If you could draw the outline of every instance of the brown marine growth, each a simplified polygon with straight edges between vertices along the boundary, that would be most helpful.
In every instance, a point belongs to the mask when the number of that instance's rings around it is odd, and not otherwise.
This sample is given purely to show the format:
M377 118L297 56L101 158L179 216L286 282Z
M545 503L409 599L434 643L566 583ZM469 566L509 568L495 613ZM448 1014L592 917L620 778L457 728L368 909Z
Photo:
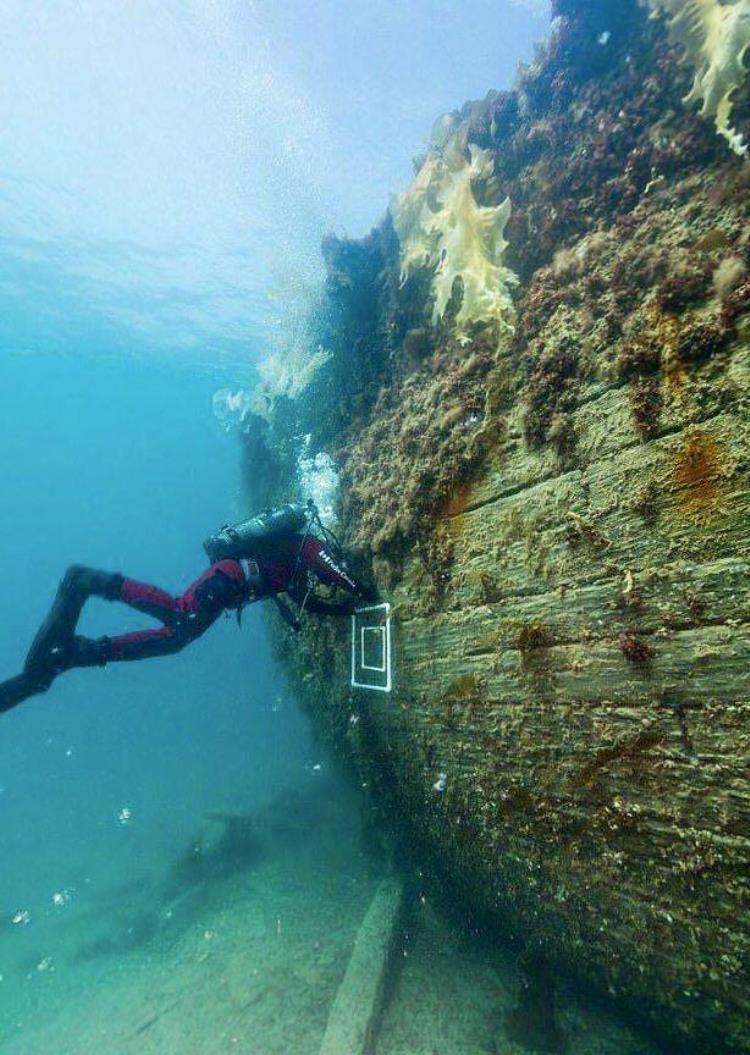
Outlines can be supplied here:
M386 227L333 259L335 308L347 307L342 326L319 343L334 350L334 363L304 407L281 406L274 447L277 497L293 491L297 453L287 437L313 432L340 467L342 483L341 534L373 566L380 590L395 604L396 680L391 698L359 700L370 717L351 727L347 627L312 622L291 648L281 628L273 636L320 735L346 754L382 814L396 819L437 880L453 880L473 910L488 912L500 933L539 944L556 970L573 967L588 985L659 1032L669 1049L696 1055L750 1055L750 999L743 975L750 918L747 751L748 551L748 285L713 281L723 253L745 260L749 185L740 163L705 121L684 106L692 75L656 21L634 0L555 0L563 20L553 41L511 91L466 106L456 117L466 143L493 152L494 172L476 192L480 206L512 199L507 262L519 277L514 335L469 330L459 343L449 321L432 326L427 275L400 283L398 247ZM734 99L739 130L750 130L748 84ZM431 790L441 770L450 771L444 796ZM660 702L663 683L671 685L679 707ZM322 384L337 380L332 414Z
M639 377L632 383L629 396L631 410L635 425L641 437L645 441L650 440L658 433L663 402L661 388L658 379L651 377Z
M619 634L619 646L626 660L630 663L636 665L647 665L653 657L654 652L650 645L642 639L638 637L638 631L634 628L629 628Z

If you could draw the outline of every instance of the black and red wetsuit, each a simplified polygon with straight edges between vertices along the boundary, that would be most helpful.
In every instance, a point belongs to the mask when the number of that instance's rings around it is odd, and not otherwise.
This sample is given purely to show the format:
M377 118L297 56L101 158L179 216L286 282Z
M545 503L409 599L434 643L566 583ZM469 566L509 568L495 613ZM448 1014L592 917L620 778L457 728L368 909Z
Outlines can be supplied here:
M124 576L73 565L62 579L51 609L31 647L21 674L0 684L0 714L31 695L45 691L59 672L76 667L102 665L114 661L130 661L176 653L203 634L225 610L237 610L254 601L285 593L315 614L340 614L351 610L351 603L328 603L308 595L310 583L317 580L355 596L363 596L360 587L325 545L314 536L292 535L274 539L262 547L263 554L252 560L225 559L214 563L178 597L156 587ZM162 626L93 640L74 635L83 605L90 595L119 601L159 621Z
M158 588L130 579L123 579L118 599L163 623L163 627L133 632L109 638L104 662L140 659L176 652L203 633L224 610L242 608L246 603L287 592L297 601L304 601L309 573L326 584L343 589L353 595L362 595L358 585L318 539L292 536L276 540L269 556L247 561L223 560L213 564L179 596L175 597ZM330 613L341 609L309 597L304 608L313 613Z

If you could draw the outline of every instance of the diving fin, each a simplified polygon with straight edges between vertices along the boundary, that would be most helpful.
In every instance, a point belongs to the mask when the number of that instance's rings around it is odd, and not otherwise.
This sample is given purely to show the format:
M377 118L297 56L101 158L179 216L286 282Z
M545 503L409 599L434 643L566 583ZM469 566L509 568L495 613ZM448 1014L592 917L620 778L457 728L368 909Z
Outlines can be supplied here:
M109 639L104 637L96 641L74 635L83 606L89 596L96 595L108 600L116 600L120 595L123 579L120 574L104 572L78 565L72 565L63 577L49 611L33 640L21 674L0 684L0 713L10 709L29 697L46 691L57 675L73 667L102 666L107 662Z
M8 711L28 698L46 691L49 686L49 682L39 680L25 672L0 683L0 713Z
M62 585L58 590L49 612L34 638L27 655L22 673L0 684L0 713L9 710L31 696L45 692L50 686L57 674L69 667L68 656L73 639L73 631L80 613L81 601Z
M38 680L46 680L49 685L55 675L70 666L66 661L66 655L72 643L75 630L81 611L89 592L79 587L79 566L73 566L66 574L61 582L49 611L34 638L24 664L24 672Z

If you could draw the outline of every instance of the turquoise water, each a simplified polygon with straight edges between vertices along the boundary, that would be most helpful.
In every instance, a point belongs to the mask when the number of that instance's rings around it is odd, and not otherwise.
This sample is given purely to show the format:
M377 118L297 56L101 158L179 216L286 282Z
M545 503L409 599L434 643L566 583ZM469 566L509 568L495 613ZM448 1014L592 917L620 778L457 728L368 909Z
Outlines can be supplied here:
M0 113L4 133L0 170L0 582L0 679L15 674L66 565L79 561L180 590L204 568L201 540L218 525L243 514L237 436L220 428L211 405L217 388L247 389L284 316L285 298L307 288L320 273L318 242L328 229L362 233L408 176L437 113L506 82L546 22L533 5L507 4L495 39L496 3L322 5L214 2L56 5L33 0L0 11L5 53ZM362 920L387 866L363 825L363 804L318 745L270 655L260 611L249 610L241 630L228 618L183 653L156 661L69 672L48 692L0 718L0 1051L9 1055L126 1055L131 1052L317 1053ZM381 1055L495 1052L501 1018L515 997L513 964L420 902L404 952L405 970L383 1027ZM646 1052L594 1011L571 1002L566 1025L580 1052ZM92 601L81 626L90 635L135 629L143 620L125 608Z
M168 901L205 884L188 875L183 883L168 878L192 840L217 838L221 826L204 820L206 811L253 812L286 789L314 790L319 760L307 728L269 659L259 613L249 610L242 631L228 619L182 655L147 663L68 673L47 693L4 716L0 745L0 816L4 835L0 893L0 963L2 1006L0 1033L13 1038L19 1010L28 1029L30 1007L40 1022L54 1005L55 987L76 986L76 971L109 970L119 957L153 936ZM236 508L237 470L234 443L219 430L211 412L212 376L138 363L10 356L0 366L2 390L7 396L0 426L3 453L1 535L5 539L0 654L3 677L15 672L64 567L72 558L119 570L177 591L205 566L199 540ZM81 626L92 634L143 625L134 612L92 601ZM20 914L30 922L11 923Z

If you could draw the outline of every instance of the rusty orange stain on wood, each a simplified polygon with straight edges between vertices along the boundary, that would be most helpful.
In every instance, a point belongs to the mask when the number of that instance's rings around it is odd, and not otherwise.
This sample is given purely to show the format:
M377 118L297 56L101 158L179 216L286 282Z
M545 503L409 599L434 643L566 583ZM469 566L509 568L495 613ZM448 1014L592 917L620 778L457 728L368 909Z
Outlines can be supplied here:
M446 517L451 518L458 516L465 512L469 503L471 488L469 483L458 485L448 497L444 506L443 512Z
M702 430L696 429L689 434L675 456L673 475L680 503L685 511L692 514L711 513L717 511L717 503L724 473L724 463L719 445L715 439Z

